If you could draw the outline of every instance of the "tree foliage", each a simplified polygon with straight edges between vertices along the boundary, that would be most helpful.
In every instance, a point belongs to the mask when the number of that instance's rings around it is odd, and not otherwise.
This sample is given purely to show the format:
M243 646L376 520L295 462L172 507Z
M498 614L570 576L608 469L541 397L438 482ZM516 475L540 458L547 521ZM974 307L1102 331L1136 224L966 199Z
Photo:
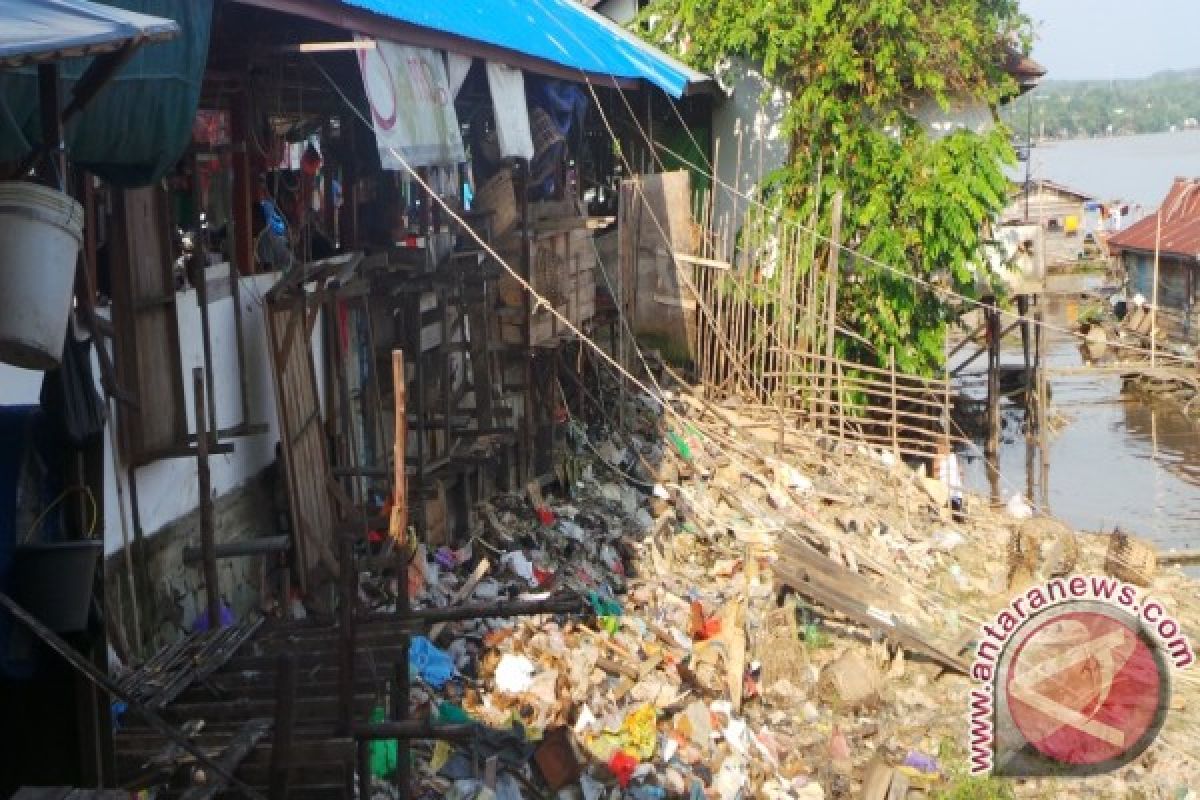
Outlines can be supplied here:
M939 138L931 135L918 119L917 108L932 100L945 112L972 102L994 108L1017 88L1003 69L1007 45L1027 46L1028 20L1020 13L1017 0L652 0L641 16L642 35L675 51L694 66L719 73L732 56L760 63L767 78L790 93L783 126L791 144L791 160L771 181L791 213L804 220L816 211L823 231L830 231L829 211L834 193L844 191L843 241L869 258L844 259L838 312L841 323L859 332L872 346L846 341L850 354L885 362L893 348L899 368L928 373L941 364L947 304L927 287L869 262L870 258L926 280L940 279L963 294L973 291L972 263L980 263L985 224L1005 205L1004 167L1014 161L1008 132L1000 125L982 134L963 130Z
M1119 80L1048 81L1017 103L1006 108L1003 116L1022 136L1031 122L1034 136L1062 138L1166 132L1171 130L1200 127L1200 70L1162 72L1146 78Z

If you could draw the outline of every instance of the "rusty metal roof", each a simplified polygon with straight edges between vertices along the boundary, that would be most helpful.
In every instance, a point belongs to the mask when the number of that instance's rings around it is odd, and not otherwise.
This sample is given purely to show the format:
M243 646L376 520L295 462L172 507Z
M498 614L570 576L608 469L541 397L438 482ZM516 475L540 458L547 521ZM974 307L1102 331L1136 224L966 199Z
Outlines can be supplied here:
M1113 235L1108 241L1110 252L1129 251L1155 252L1157 242L1160 253L1182 256L1188 258L1200 258L1200 178L1187 178L1177 177L1156 214L1149 215L1124 230ZM1157 220L1161 213L1161 233Z

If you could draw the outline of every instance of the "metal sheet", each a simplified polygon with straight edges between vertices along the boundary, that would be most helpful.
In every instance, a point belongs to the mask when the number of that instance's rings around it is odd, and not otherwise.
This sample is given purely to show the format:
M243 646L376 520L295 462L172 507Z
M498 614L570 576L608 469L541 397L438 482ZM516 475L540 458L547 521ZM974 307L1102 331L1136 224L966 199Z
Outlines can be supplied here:
M429 2L425 0L344 0L343 4L416 26L488 44L595 76L610 76L625 80L644 80L676 98L681 97L689 88L710 82L710 77L689 68L602 16L586 8L575 0L459 0L455 2Z
M179 34L180 28L173 20L132 12L85 0L0 0L0 68L52 60L63 57L95 54L114 50L130 41L154 41L168 39Z

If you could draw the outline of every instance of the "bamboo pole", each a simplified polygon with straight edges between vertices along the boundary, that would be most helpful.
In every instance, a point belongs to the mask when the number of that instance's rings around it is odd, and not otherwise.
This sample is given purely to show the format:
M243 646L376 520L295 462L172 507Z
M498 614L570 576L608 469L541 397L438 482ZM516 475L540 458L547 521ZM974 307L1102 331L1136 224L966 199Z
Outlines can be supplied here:
M893 449L899 459L898 448L898 408L894 348L889 349L889 369L891 373L891 392L890 396L891 406L891 424Z
M1156 228L1153 268L1151 319L1151 367L1157 366L1157 351L1158 331L1157 322L1159 287L1160 250L1161 244L1162 211L1161 205L1156 214Z
M834 196L832 211L832 229L828 262L827 309L827 326L825 342L825 357L833 364L836 332L836 316L841 235L843 194L840 189ZM826 402L831 404L833 400L832 391L832 373L827 383Z
M407 482L406 467L407 435L406 385L403 350L395 349L392 353L392 368L394 392L395 434L393 451L394 465L394 479L393 504L389 524L389 534L396 543L402 543L406 540L408 524Z

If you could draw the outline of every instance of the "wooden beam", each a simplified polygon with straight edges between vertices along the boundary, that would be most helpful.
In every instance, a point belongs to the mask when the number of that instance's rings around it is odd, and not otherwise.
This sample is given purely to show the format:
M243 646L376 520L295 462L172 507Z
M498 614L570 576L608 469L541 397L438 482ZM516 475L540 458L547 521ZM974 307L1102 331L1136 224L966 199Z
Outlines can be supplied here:
M196 451L198 495L200 518L200 534L209 630L219 630L221 626L219 578L216 564L213 510L211 494L211 479L208 458L209 439L206 429L206 411L204 369L196 366L193 370L193 385L197 447Z

